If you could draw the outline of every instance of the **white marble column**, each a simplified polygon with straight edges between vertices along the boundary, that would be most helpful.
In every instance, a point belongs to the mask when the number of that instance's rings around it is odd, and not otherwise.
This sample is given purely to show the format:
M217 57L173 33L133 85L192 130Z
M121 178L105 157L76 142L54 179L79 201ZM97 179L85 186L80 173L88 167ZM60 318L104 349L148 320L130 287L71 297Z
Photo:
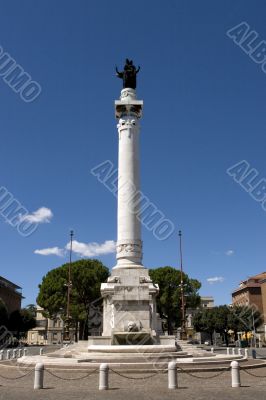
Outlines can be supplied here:
M138 216L140 209L139 199L140 195L139 150L139 138L140 132L139 119L141 118L143 102L136 99L136 93L134 89L122 89L120 100L115 102L116 112L116 118L118 118L118 140L119 144L118 161L118 207L117 214L118 218L117 223L117 266L113 269L126 268L143 268L142 263L141 223Z

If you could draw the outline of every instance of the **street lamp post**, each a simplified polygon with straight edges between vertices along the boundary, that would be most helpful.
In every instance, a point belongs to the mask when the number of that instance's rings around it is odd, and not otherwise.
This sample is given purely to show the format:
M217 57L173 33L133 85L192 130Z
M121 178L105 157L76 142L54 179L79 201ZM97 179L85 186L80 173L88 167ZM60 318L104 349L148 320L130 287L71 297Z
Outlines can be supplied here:
M180 264L181 280L180 284L181 296L181 312L182 310L181 319L181 335L180 335L182 340L186 340L187 339L186 330L185 308L185 304L184 287L185 286L183 280L183 268L182 249L182 233L180 229L178 236L179 234L179 239L180 259Z
M71 277L72 254L72 245L74 233L72 229L70 232L70 248L69 257L68 276L68 283L66 284L67 288L67 311L65 327L64 336L64 341L70 341L70 295L72 286Z
M253 332L253 344L255 348L257 347L256 344L256 331L255 327L254 312L252 305L251 307L252 312L252 316Z

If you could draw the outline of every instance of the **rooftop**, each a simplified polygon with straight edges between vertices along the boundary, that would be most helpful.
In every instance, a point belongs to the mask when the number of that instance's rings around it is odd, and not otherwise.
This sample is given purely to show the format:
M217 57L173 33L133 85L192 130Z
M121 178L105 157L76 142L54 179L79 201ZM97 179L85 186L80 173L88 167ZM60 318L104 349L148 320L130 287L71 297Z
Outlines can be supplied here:
M266 272L262 272L262 273L249 277L248 278L248 279L244 281L245 283L245 281L254 280L261 280L266 278Z
M233 290L232 294L234 294L243 290L251 288L260 287L261 287L261 285L262 281L266 279L266 272L262 272L262 273L249 277L245 280L241 281L238 288L234 290Z
M5 287L11 290L21 294L21 292L22 288L14 283L1 276L0 277L0 287Z

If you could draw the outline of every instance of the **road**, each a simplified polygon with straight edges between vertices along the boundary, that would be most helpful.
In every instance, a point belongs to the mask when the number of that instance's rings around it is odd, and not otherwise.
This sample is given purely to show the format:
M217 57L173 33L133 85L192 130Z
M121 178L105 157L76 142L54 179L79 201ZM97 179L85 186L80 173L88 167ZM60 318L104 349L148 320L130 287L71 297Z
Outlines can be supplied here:
M73 380L73 379L85 376L83 371L53 371L58 377L52 376L45 370L45 389L41 390L33 390L33 372L21 379L13 380L6 380L0 377L0 400L63 400L67 399L84 400L100 400L104 399L113 400L131 400L135 399L154 400L176 399L181 400L237 400L235 399L248 400L251 398L258 400L265 400L266 378L255 378L241 371L242 388L231 388L231 372L225 371L217 377L217 372L206 372L196 373L192 376L186 373L178 375L179 388L176 390L169 390L167 386L167 374L144 374L147 378L142 380L133 378L139 378L139 374L122 373L122 377L111 371L109 379L110 390L106 391L98 391L98 372L91 375L80 380ZM14 377L19 377L22 372L17 369L10 371L6 367L0 366L0 374L5 376ZM266 366L263 369L250 370L260 376L266 376ZM72 380L62 380L61 378L67 379L71 378Z

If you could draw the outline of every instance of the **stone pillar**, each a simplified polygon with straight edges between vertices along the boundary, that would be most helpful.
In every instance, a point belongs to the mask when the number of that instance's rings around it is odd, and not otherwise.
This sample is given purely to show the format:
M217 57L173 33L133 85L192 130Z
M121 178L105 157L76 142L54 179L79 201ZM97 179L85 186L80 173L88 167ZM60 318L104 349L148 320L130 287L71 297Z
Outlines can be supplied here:
M136 93L134 89L122 89L120 100L115 102L116 112L116 116L119 120L117 127L118 129L119 154L118 159L118 198L117 221L117 266L113 269L126 268L143 268L142 263L141 223L139 219L140 206L139 202L140 198L139 147L139 139L140 131L139 120L141 117L143 102L136 100Z
M240 370L239 363L237 361L233 361L232 363L231 361L231 375L232 387L234 388L239 387L241 386L240 375Z
M44 373L44 364L42 363L37 363L35 366L34 384L34 390L36 390L43 389Z
M118 142L119 146L118 155L118 207L117 212L118 216L117 223L117 263L106 283L101 283L101 292L103 299L103 336L109 337L109 344L127 344L131 343L152 344L154 339L158 343L158 321L156 311L156 296L159 290L158 285L153 284L148 271L142 264L142 250L140 212L140 178L139 145L140 128L139 123L142 113L143 101L136 99L136 91L130 88L126 88L121 91L120 100L115 100L115 115L118 121ZM89 340L89 345L93 341Z
M177 366L176 362L172 362L174 361L168 363L168 389L176 389L178 385L177 382Z
M109 372L109 368L108 364L104 363L103 362L100 366L99 375L99 390L108 390L109 388L109 375L108 377Z

